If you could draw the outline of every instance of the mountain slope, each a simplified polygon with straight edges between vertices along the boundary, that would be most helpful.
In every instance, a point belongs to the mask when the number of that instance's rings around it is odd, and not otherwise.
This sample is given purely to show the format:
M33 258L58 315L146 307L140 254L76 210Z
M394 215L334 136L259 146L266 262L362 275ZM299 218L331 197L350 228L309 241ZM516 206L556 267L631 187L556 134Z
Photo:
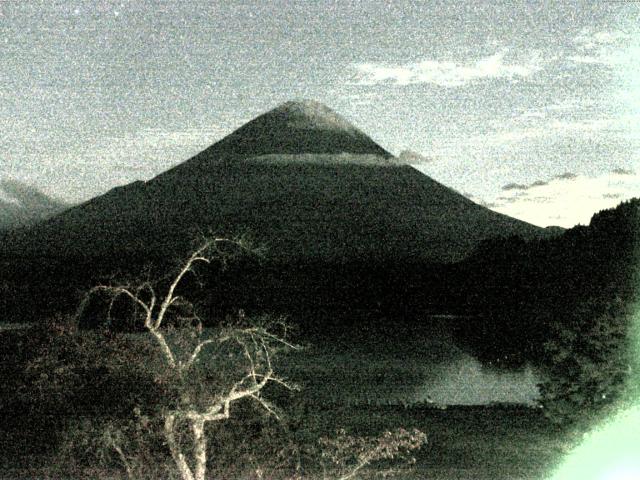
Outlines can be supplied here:
M54 256L73 254L112 256L124 250L153 254L184 249L195 231L212 230L223 235L252 234L258 243L266 245L269 257L289 262L306 260L345 261L356 259L394 260L406 257L432 261L452 261L465 257L481 240L494 236L522 235L527 238L544 235L544 230L486 209L410 167L400 163L368 137L329 109L314 102L289 102L252 121L189 160L147 182L136 182L110 191L32 228L13 232L11 242L19 252L36 251Z

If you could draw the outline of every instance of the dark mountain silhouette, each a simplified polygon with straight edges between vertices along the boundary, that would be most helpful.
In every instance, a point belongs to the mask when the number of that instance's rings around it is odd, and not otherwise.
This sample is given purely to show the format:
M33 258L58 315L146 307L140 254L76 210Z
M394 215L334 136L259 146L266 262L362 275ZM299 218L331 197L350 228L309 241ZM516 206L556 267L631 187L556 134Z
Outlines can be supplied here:
M147 182L140 181L118 188L32 227L13 231L4 247L23 256L33 252L51 257L82 256L114 257L125 251L144 256L182 253L195 231L212 231L225 235L251 234L259 244L265 244L268 257L289 262L304 260L349 261L355 259L395 259L408 258L448 262L462 258L483 240L491 237L518 235L527 238L549 235L545 230L486 209L398 160L330 109L318 103L305 101L286 103L258 117L194 157Z
M0 230L5 230L32 225L55 215L70 207L70 205L52 198L43 193L34 187L18 181L10 179L5 179L0 181L0 190L9 200L2 200L0 197Z

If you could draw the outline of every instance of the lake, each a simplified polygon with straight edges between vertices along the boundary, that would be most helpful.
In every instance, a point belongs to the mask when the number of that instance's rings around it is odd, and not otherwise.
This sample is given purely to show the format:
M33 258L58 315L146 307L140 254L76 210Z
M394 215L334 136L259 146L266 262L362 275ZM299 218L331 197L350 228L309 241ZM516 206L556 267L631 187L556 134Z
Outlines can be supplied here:
M530 366L515 370L493 368L482 364L457 344L451 332L452 326L460 317L442 315L429 317L426 327L421 327L415 334L393 339L374 338L364 343L351 343L349 338L336 338L335 341L312 345L305 349L287 354L278 364L280 374L300 383L303 388L302 394L314 402L339 404L406 405L429 403L436 405L485 405L493 403L506 403L536 405L539 394L537 385L540 379L535 369ZM24 328L31 324L1 323L0 331Z
M412 405L418 403L432 403L436 405L485 405L493 403L506 403L536 405L539 395L537 384L541 381L535 369L529 365L518 369L495 368L480 363L452 337L452 325L460 318L451 316L433 316L428 319L429 325L405 336L392 339L379 338L374 341L353 345L345 338L313 345L305 350L291 353L279 363L282 373L303 383L304 391L311 399L318 402L385 405L390 404Z

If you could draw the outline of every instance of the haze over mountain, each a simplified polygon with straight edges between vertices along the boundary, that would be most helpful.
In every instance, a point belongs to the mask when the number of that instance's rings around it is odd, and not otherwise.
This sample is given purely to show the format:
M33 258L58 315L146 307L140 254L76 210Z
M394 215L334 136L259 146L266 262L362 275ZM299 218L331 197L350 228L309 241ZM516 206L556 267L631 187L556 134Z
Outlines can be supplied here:
M0 181L0 230L5 230L13 228L28 226L51 217L71 206L69 204L59 201L45 194L36 188L15 180L5 179Z
M112 190L35 226L12 232L4 247L15 253L36 252L52 256L79 255L113 256L123 251L159 254L183 249L196 231L211 230L223 235L249 234L266 247L268 257L292 262L313 259L340 261L359 259L391 260L405 258L447 262L463 258L481 241L489 237L519 235L528 238L546 235L545 230L487 209L401 162L331 109L317 102L303 101L286 103L256 118L194 157L146 182L139 181Z

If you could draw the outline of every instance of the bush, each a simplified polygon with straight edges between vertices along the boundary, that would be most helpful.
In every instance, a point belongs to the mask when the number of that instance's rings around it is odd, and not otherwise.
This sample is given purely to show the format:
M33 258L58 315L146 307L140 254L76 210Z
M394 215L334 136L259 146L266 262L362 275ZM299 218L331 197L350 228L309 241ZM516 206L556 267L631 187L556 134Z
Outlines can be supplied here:
M629 325L630 315L628 310L619 299L606 305L598 304L593 301L580 304L569 318L552 324L551 339L544 345L547 356L545 364L545 379L540 386L543 407L547 418L556 424L570 424L601 413L619 399L624 389L629 368Z

